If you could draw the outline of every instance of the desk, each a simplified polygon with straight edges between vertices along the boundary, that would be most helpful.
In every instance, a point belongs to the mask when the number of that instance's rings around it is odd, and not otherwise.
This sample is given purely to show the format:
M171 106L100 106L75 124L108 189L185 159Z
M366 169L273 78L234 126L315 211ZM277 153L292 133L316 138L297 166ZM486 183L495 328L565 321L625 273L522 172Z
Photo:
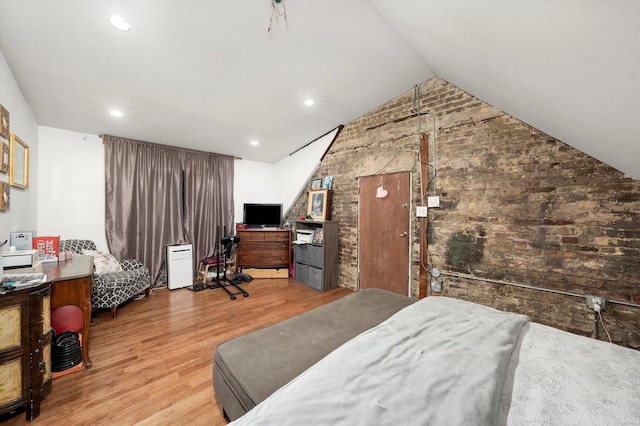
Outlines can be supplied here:
M92 307L91 306L93 263L93 258L90 256L74 255L72 259L60 262L42 263L33 268L14 269L11 273L19 273L40 272L46 274L48 280L52 281L51 310L64 305L74 305L80 307L83 313L82 350L82 356L85 368L89 369L92 365L89 355L89 346L88 346Z

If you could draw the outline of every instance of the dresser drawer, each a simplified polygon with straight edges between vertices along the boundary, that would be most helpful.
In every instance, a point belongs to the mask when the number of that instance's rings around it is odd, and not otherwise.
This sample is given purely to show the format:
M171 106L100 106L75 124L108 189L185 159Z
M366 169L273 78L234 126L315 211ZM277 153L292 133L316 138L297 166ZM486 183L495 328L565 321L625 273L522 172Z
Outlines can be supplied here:
M238 268L289 268L291 256L290 230L238 230L237 235L240 239L237 249L236 258Z
M309 251L308 260L309 265L319 268L323 268L323 258L324 260L323 251L323 247L321 246L309 245L308 250Z

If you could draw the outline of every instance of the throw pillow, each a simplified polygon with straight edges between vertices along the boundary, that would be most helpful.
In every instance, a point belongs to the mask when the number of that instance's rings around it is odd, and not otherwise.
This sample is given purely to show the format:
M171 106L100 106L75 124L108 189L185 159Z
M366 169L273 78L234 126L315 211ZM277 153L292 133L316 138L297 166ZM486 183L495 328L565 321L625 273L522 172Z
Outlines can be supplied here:
M122 268L118 260L112 255L108 253L105 253L94 250L89 250L83 249L81 254L92 256L94 260L94 275L99 275L122 271Z

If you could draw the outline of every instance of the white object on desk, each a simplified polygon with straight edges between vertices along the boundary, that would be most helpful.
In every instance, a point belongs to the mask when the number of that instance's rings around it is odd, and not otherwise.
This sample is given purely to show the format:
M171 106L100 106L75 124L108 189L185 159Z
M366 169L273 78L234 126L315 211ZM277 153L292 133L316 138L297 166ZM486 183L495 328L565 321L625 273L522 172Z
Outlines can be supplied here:
M6 251L2 252L3 262L5 268L14 267L35 267L39 263L37 250L16 250L14 251Z

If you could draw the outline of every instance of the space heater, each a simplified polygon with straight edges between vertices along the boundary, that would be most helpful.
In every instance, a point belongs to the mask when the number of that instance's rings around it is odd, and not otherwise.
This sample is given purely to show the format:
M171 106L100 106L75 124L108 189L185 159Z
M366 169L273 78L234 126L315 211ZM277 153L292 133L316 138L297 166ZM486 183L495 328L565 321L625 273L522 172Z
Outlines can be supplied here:
M170 290L177 289L193 285L194 278L193 269L193 259L192 244L174 244L166 246L167 285Z

